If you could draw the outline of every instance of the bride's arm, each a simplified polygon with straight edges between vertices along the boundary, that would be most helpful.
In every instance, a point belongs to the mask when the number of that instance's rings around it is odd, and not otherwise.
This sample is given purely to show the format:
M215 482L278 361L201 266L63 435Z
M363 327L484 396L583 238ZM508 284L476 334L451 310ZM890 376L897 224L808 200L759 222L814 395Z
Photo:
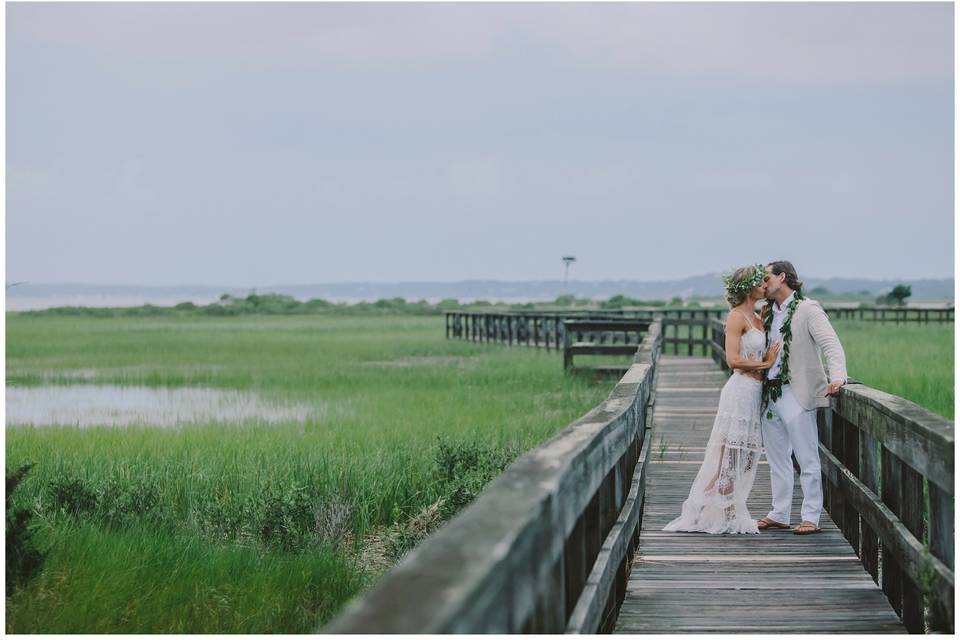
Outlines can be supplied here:
M775 360L777 350L773 348L767 351L766 359L762 361L748 359L740 356L740 344L743 326L746 320L739 315L730 313L727 318L725 326L725 347L726 361L729 368L747 371L755 371L767 369L771 366Z

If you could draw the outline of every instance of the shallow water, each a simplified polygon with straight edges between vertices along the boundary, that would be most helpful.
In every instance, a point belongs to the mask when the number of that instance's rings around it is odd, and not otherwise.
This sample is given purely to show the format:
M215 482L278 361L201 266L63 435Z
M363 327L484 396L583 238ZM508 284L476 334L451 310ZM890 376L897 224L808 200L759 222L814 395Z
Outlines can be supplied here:
M29 387L6 387L6 425L11 426L32 426L65 425L82 427L97 426L124 426L139 425L167 427L195 424L226 423L280 423L303 422L314 413L315 407L299 404L281 404L264 399L254 394L236 391L204 388L160 388L108 385L60 385Z

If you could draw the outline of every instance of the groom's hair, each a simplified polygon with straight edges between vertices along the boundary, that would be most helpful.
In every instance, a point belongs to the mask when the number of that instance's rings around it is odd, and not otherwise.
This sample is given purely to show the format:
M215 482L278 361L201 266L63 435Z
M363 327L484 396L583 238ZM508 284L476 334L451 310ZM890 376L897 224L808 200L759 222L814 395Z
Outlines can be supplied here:
M788 261L774 261L767 264L775 275L785 274L785 284L791 289L799 292L803 284L799 279L796 271L793 265Z

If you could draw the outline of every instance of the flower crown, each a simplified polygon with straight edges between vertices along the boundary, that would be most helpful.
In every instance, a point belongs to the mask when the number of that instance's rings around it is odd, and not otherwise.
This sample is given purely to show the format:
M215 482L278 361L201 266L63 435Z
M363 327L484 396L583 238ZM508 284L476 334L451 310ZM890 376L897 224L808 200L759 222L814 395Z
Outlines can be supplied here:
M750 290L762 283L767 273L765 267L760 264L756 264L753 272L749 275L740 279L733 279L731 274L722 274L722 279L727 292L732 294Z

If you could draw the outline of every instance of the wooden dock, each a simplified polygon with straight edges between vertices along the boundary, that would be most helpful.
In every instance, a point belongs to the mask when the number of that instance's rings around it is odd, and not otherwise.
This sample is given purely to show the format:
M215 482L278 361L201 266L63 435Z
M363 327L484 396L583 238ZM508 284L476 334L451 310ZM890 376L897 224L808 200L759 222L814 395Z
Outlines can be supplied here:
M652 436L652 450L639 545L614 633L687 633L702 632L737 633L906 633L904 627L883 593L863 567L854 550L825 511L821 517L822 534L798 537L789 530L762 531L759 535L716 535L662 532L662 527L677 515L699 467L726 376L710 358L665 356L660 357ZM762 461L748 505L754 518L766 515L771 503L769 467ZM801 498L798 480L795 486L793 524L798 524Z

